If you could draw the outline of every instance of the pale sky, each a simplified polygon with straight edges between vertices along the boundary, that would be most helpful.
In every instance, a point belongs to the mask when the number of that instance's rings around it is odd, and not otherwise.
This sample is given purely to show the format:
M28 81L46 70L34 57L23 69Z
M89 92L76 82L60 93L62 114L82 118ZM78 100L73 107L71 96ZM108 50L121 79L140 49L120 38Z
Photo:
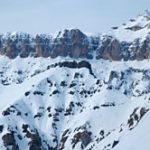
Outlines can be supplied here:
M97 33L104 32L108 30L113 26L117 26L122 24L122 23L127 21L142 12L146 9L150 10L150 0L0 0L0 33L12 31L20 31L27 32L32 34L41 33L54 33L57 31L62 30L66 28L78 28L85 32L93 33Z

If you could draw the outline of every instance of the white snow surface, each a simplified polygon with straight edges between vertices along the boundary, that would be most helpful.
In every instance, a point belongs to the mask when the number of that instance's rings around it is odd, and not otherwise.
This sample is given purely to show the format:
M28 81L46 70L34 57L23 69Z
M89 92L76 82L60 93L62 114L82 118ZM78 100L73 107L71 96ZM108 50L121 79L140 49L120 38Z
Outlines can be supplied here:
M149 139L150 139L150 135L147 133L149 133L150 119L150 113L148 113L139 124L133 131L126 134L120 141L121 141L119 145L118 143L118 147L117 145L115 149L114 147L114 150L130 150L134 149L136 150L140 150L144 149L145 150L149 150L150 146Z
M150 73L150 60L136 61L127 61L113 62L105 60L87 60L91 65L92 71L95 76L91 75L88 68L71 68L55 66L56 67L47 67L53 64L66 61L70 62L74 59L57 57L56 59L48 58L33 58L29 57L24 59L18 57L15 59L10 59L1 55L0 60L0 113L0 125L4 126L3 130L0 134L0 149L5 150L6 148L2 139L4 135L12 130L15 131L15 140L21 150L26 150L30 148L28 142L32 140L26 137L26 134L22 130L22 124L28 124L30 129L34 134L36 129L41 139L42 147L40 148L47 150L48 148L47 144L58 149L62 147L62 140L64 132L68 130L67 134L67 139L64 144L63 149L88 150L109 150L113 149L118 150L129 150L133 149L140 150L142 149L147 150L150 148L149 141L149 136L148 132L149 128L149 116L150 80L149 81ZM83 137L74 145L73 141L77 135L86 131L91 133L88 140ZM9 115L4 115L9 108L11 110ZM22 140L18 139L17 135L21 135ZM83 59L78 59L74 61L80 62ZM114 141L119 141L115 146ZM141 116L142 108L144 113ZM54 136L58 140L54 141ZM63 86L62 81L66 84Z
M142 42L148 35L149 37L150 31L150 15L149 11L145 10L145 12L139 15L135 18L131 19L126 23L124 23L120 26L115 28L115 29L110 30L108 33L109 34L116 38L120 41L133 42L134 40L139 38ZM129 29L133 27L139 27L139 29L134 31L135 30L131 30Z

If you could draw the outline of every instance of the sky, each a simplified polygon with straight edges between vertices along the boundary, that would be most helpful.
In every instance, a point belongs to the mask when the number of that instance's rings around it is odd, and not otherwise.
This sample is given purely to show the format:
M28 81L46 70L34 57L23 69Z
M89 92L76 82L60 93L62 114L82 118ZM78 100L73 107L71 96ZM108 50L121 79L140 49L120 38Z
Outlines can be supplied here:
M54 33L60 30L74 28L78 28L84 32L91 33L100 33L105 32L114 26L118 26L141 13L145 10L150 10L150 0L0 0L0 33L10 32L15 31L19 31L26 32L31 34L42 33Z

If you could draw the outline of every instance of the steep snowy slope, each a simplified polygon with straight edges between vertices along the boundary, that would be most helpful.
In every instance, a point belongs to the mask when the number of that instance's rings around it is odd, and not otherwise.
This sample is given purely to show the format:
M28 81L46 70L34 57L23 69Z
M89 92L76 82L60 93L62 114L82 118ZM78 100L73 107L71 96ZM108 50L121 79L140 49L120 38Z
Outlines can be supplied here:
M150 114L148 113L139 124L136 129L132 131L134 132L125 133L127 134L121 139L121 143L113 150L125 150L123 149L127 150L134 149L139 150L137 149L141 150L143 149L145 150L149 150L150 146L149 139L150 139L150 135L148 134L149 132L150 121L149 117L150 119Z
M114 36L120 41L132 42L137 39L141 39L139 40L143 41L149 36L150 32L150 12L147 10L145 10L145 11L136 17L131 19L126 23L123 23L121 26L117 27L113 27L112 34Z
M135 61L121 62L112 62L104 60L73 60L69 58L59 58L55 59L47 58L29 58L23 59L18 57L12 60L5 57L0 57L1 63L4 67L1 67L1 77L3 77L1 81L1 101L0 106L1 110L0 117L0 149L5 150L6 148L11 149L19 149L24 150L28 149L33 150L40 149L45 150L50 149L59 150L66 149L64 150L73 149L78 150L80 149L101 150L117 148L121 147L124 143L125 139L129 137L134 140L139 133L136 133L136 129L140 128L140 124L144 126L146 122L143 116L148 112L150 106L149 105L150 90L149 85L150 72L149 67L150 61L146 60L139 62ZM141 142L143 149L147 148Z

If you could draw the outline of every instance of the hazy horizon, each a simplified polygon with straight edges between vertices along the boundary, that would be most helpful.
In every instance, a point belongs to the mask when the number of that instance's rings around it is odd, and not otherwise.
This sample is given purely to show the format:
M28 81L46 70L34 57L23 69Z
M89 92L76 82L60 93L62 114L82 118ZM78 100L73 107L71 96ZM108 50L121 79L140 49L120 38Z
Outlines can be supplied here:
M127 21L131 18L134 17L146 9L150 10L149 5L150 7L150 1L146 0L140 1L134 0L130 1L128 0L124 1L116 0L108 1L110 0L92 0L94 1L86 0L71 0L73 1L67 0L43 0L42 2L39 0L21 0L23 1L15 0L8 0L4 1L0 1L0 12L1 24L0 33L10 32L15 31L19 31L26 32L31 34L42 33L50 33L52 34L60 30L71 28L78 28L84 32L93 33L97 33L104 32L108 30L113 26L118 26Z

